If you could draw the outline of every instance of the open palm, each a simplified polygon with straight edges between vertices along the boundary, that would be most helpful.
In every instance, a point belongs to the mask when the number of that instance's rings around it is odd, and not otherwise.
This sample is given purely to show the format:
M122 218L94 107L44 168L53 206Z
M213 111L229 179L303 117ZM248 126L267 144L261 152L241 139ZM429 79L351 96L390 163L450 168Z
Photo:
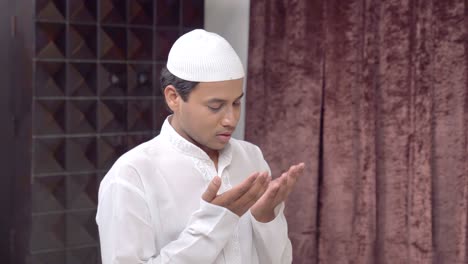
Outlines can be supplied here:
M274 219L275 216L274 211L275 207L285 200L293 189L296 183L298 178L302 175L305 167L304 163L300 163L292 166L285 172L279 177L270 182L267 189L263 195L259 199L251 208L251 212L257 221L264 222L268 222Z

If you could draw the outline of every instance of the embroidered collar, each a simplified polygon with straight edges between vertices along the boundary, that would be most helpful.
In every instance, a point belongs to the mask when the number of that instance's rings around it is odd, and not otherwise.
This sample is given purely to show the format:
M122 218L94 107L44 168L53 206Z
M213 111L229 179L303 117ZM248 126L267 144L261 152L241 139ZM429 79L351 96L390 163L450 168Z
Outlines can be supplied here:
M172 126L169 121L169 119L172 116L167 117L162 126L160 134L168 139L171 144L179 151L189 156L205 161L211 161L211 160L207 153L200 148L183 137L178 133L175 130ZM231 144L229 141L224 148L224 149L220 151L218 161L218 166L220 169L227 166L231 163L232 157L232 153Z

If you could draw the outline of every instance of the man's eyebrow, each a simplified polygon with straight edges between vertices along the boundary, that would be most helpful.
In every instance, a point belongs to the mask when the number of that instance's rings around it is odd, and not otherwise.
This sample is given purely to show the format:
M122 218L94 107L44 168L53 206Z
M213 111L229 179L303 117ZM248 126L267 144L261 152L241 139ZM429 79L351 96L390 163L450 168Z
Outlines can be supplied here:
M237 100L241 99L244 95L244 93L243 93L235 100Z
M217 98L213 98L209 100L208 99L207 103L224 103L228 101L223 99ZM240 96L235 99L235 101L239 100L240 99L244 96L244 94L243 92Z

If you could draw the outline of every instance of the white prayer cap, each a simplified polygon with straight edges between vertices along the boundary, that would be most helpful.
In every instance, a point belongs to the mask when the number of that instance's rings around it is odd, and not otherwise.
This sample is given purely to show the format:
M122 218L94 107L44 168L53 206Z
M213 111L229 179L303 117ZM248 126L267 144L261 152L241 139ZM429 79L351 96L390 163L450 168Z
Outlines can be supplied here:
M168 55L167 68L172 74L184 80L196 82L212 82L239 79L244 77L244 69L239 57L229 43L222 37L217 34L200 29L196 29L179 37L173 45Z

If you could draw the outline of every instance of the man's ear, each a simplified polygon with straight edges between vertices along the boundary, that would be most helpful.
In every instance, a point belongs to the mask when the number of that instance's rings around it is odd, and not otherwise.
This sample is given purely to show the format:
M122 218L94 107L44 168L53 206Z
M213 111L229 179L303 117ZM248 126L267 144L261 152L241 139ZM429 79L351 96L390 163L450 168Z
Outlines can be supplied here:
M166 102L168 106L172 112L177 112L178 109L180 105L182 99L178 93L176 89L173 85L168 85L164 90L164 94Z

